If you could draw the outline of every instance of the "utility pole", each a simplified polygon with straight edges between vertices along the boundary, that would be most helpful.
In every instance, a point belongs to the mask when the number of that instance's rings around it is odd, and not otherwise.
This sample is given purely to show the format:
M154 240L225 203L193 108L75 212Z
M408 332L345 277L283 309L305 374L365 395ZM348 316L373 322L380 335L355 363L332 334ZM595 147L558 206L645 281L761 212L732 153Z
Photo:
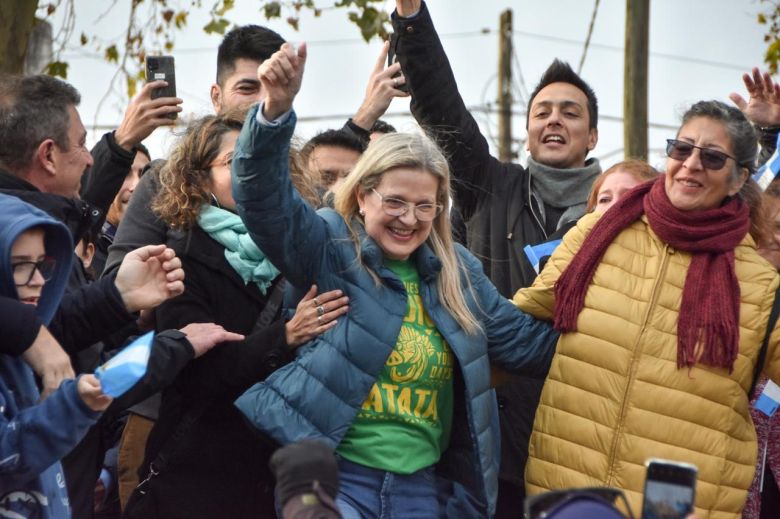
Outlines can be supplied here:
M624 59L624 146L626 158L635 158L646 160L648 153L647 121L648 83L649 0L626 0L625 54Z
M511 123L512 115L512 12L510 8L501 13L500 19L499 42L498 93L499 119L498 139L499 151L499 160L506 162L513 160Z

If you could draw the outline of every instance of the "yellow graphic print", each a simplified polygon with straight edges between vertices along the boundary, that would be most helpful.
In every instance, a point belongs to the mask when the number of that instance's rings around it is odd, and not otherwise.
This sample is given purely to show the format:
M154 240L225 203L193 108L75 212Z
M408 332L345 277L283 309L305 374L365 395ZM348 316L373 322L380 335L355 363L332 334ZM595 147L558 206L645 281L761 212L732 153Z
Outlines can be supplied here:
M373 386L363 404L359 415L363 418L373 420L381 418L411 423L419 423L436 424L439 419L439 390L452 379L453 356L451 352L423 307L417 283L404 283L408 293L409 308L403 322L396 345L386 363L384 373Z
M393 382L401 383L418 380L428 365L428 360L435 351L433 346L427 336L419 334L417 330L404 326L401 329L396 348L391 354L387 362L390 368L390 377Z

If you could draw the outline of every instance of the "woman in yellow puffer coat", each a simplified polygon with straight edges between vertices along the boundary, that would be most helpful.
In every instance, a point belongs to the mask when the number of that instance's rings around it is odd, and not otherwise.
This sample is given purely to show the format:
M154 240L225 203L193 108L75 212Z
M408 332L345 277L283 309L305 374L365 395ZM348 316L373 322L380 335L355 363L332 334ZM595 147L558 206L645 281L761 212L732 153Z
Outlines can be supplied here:
M539 318L553 319L555 327L562 332L536 415L526 471L527 492L602 485L623 488L635 513L641 508L646 459L656 457L692 463L700 468L695 505L699 517L739 517L753 476L756 459L756 439L747 397L779 280L777 272L757 253L755 237L760 236L761 215L757 186L749 177L754 171L757 146L754 130L739 110L716 101L698 102L686 112L676 138L668 140L666 175L630 191L602 216L587 215L568 233L532 287L518 291L513 300L519 308ZM769 377L780 383L780 332L773 332L763 369Z

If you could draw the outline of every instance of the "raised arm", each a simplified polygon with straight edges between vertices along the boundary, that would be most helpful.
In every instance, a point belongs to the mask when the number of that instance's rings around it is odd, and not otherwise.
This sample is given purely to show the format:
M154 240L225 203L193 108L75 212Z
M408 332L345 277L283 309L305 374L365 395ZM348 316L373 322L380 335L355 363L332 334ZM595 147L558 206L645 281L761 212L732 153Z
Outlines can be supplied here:
M328 230L325 223L294 189L290 177L288 158L291 138L294 130L296 118L292 111L292 103L301 85L306 55L305 43L296 50L289 44L285 45L259 67L258 76L267 95L264 102L250 110L236 145L232 164L233 192L238 211L252 238L290 282L300 289L307 289L314 283L328 237Z
M739 93L731 93L729 97L752 123L760 130L761 153L759 159L759 164L765 163L775 151L778 133L780 133L780 86L772 80L768 72L761 73L758 68L754 67L750 74L746 73L741 77L749 94L747 101Z
M397 10L392 16L394 31L393 45L411 95L411 110L418 123L432 133L437 143L445 152L448 158L454 181L456 204L467 222L480 204L494 189L501 189L493 185L502 178L495 176L506 174L503 165L489 153L488 144L461 97L450 65L425 4L419 0L396 0Z

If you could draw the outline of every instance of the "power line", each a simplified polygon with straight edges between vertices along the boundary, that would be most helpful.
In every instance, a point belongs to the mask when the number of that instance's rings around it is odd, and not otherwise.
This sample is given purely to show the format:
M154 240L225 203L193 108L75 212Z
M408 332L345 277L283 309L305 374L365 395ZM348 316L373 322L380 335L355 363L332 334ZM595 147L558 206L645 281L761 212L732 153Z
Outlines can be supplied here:
M588 31L584 46L582 55L579 64L577 72L579 74L581 74L593 32L596 18L599 6L600 0L595 0L594 8L590 22Z

